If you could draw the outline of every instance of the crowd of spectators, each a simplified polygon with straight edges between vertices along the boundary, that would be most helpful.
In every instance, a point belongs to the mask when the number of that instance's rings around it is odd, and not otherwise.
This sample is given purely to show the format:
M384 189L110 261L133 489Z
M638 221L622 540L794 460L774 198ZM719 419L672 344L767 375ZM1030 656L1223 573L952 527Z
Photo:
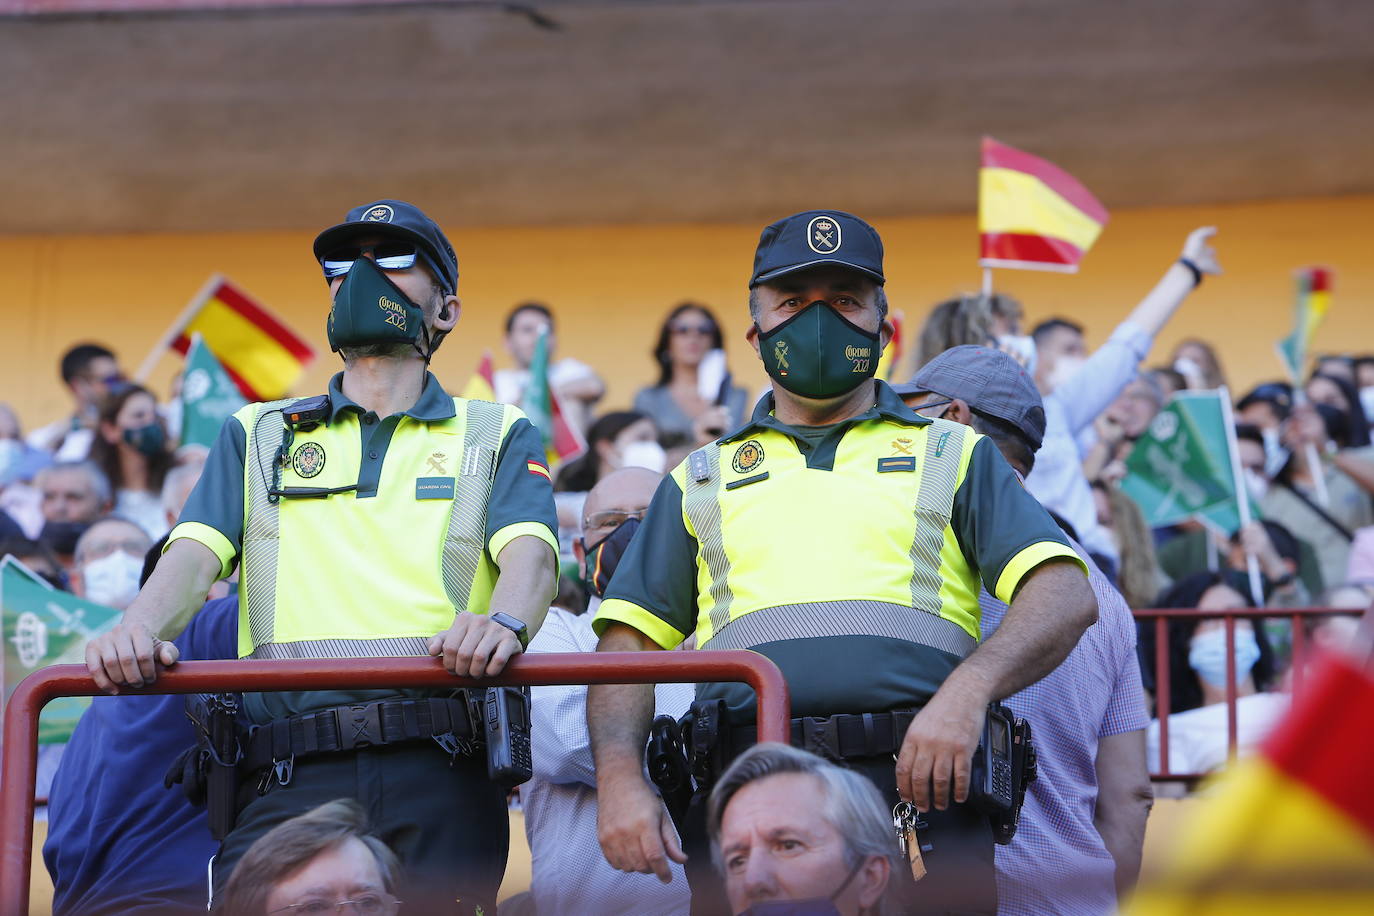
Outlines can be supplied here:
M1217 613L1240 608L1336 607L1359 615L1374 599L1374 355L1323 354L1303 387L1268 380L1234 399L1236 447L1246 492L1259 518L1233 532L1195 521L1153 530L1121 485L1132 449L1176 391L1224 388L1226 376L1215 347L1188 338L1158 367L1143 363L1191 290L1160 282L1093 351L1087 347L1088 328L1061 316L1024 329L1024 307L1008 295L954 297L931 308L897 380L905 380L953 346L996 347L1025 367L1043 399L1045 441L1017 472L1095 566L1094 588L1123 604L1116 631L1084 671L1121 649L1130 669L1129 688L1157 718L1122 727L1175 773L1204 774L1227 762L1227 645ZM14 555L55 587L117 609L129 604L200 474L206 452L176 443L179 406L126 379L110 349L82 343L62 355L59 372L73 403L70 414L24 436L14 410L0 403L0 553ZM514 308L504 326L512 367L494 373L496 398L518 404L525 397L540 340L546 349L549 383L589 447L554 473L565 572L560 596L530 651L583 653L596 647L589 614L603 588L587 558L614 566L662 476L693 448L739 427L758 397L732 381L720 325L707 306L688 301L668 311L650 353L654 375L627 406L604 403L606 386L594 367L555 353L554 314L533 301ZM709 827L734 913L775 899L823 899L844 913L893 913L893 874L907 868L881 800L866 781L801 751L764 745L741 757L714 790ZM679 866L668 883L612 871L596 849L596 793L584 719L584 687L534 691L534 779L519 791L533 856L532 893L507 904L510 912L686 913L688 904ZM404 893L395 857L367 833L364 812L340 800L269 832L242 860L221 904L229 913L324 912L349 902L360 913L394 913ZM57 879L59 912L93 912L91 896L62 890L122 868L123 859L89 855L104 842L86 823L102 794L80 791L99 766L91 750L121 727L168 727L161 753L190 735L172 698L144 698L138 708L98 699L78 729L73 757L52 788L54 824L47 860ZM1235 623L1234 660L1239 750L1252 748L1284 712L1294 664L1292 625L1281 615ZM121 836L163 830L184 851L210 849L179 797L168 795L155 820L124 823ZM218 592L198 650L193 633L182 657L232 657L236 600ZM1132 628L1126 608L1197 608L1199 616L1169 621L1167 645L1156 645L1153 623ZM1311 619L1308 644L1339 646L1353 638L1353 616ZM1189 236L1182 253L1201 278L1220 271L1205 229ZM668 686L657 696L659 713L677 717L690 702L690 689ZM1168 709L1155 708L1156 653L1169 657ZM133 798L153 798L146 772L111 790ZM148 898L164 906L184 905L196 896L169 887ZM58 763L46 760L38 794L45 797ZM1159 750L1159 717L1168 717L1169 748ZM1104 729L1102 754L1115 754ZM182 889L203 882L182 875ZM1247 573L1258 568L1258 593Z

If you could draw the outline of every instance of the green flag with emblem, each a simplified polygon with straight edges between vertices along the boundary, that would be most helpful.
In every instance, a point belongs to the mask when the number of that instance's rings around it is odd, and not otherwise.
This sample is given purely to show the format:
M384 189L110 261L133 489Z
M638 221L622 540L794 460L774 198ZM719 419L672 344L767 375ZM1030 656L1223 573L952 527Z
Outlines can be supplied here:
M195 334L187 354L181 393L182 409L182 445L192 444L212 446L225 420L247 403L236 384L199 334Z
M1241 523L1228 428L1230 410L1223 391L1178 392L1157 415L1144 434L1137 440L1126 462L1127 472L1120 488L1140 506L1150 527L1173 525L1194 517L1202 517L1228 533L1235 532ZM1258 516L1258 510L1250 503L1250 517Z
M3 689L6 702L18 683L38 669L57 664L84 664L86 641L113 627L121 615L120 611L91 602L54 588L12 556L7 556L0 563L0 605L3 609ZM39 742L45 744L66 742L81 715L90 703L89 697L65 697L53 700L44 707L39 722Z

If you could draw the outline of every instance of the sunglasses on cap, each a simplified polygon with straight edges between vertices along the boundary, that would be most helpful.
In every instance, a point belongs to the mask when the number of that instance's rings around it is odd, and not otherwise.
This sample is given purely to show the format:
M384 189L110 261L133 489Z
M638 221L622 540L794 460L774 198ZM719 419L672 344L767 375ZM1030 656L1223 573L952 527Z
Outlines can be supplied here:
M356 260L367 254L371 254L377 266L384 270L404 270L414 266L419 255L418 247L413 242L388 240L371 245L345 245L328 252L320 261L326 280L347 274Z

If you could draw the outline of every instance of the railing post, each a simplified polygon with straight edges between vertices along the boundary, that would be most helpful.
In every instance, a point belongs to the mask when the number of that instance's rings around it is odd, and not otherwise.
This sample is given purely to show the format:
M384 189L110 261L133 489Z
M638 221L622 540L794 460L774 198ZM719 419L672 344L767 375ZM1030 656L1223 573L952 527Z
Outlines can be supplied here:
M741 682L751 685L758 697L757 725L759 741L790 741L790 699L787 684L776 664L764 656L748 650L712 651L551 654L516 657L496 678L473 679L450 676L437 658L383 658L349 659L345 668L338 659L185 662L164 671L152 688L124 689L127 695L167 694L228 691L357 689L413 687L440 688L510 685L542 686L571 684ZM0 762L0 916L22 916L27 913L33 837L33 806L39 710L57 696L92 696L100 693L83 665L63 665L37 670L18 685L5 708L3 758Z

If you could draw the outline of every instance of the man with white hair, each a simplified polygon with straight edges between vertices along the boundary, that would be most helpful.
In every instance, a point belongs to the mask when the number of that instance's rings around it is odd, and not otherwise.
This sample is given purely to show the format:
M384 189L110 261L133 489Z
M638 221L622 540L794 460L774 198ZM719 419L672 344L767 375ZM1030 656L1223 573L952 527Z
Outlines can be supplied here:
M724 875L731 913L754 914L756 905L780 901L811 904L786 911L856 916L900 912L893 870L905 867L882 799L873 783L854 771L843 769L813 754L778 743L764 743L751 748L730 766L712 792L708 812L713 858Z

